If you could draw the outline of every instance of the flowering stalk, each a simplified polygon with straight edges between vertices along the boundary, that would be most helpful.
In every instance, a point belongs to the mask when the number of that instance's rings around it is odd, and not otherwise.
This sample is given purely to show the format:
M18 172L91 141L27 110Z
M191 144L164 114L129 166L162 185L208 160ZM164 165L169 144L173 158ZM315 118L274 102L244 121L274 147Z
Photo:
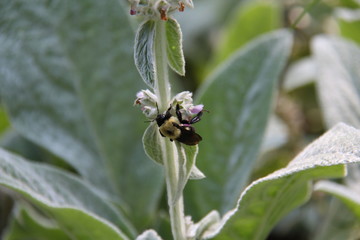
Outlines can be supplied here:
M178 184L178 163L174 147L174 144L167 139L161 138L161 145L164 162L164 166L168 201L172 232L173 236L175 240L186 240L186 230L184 217L184 205L182 196L175 201L176 188ZM159 100L159 108L162 112L167 109L170 98L170 85L168 75L167 59L166 50L165 22L161 21L156 21L155 30L155 64L156 68L155 85L154 91Z
M168 18L167 16L173 12L177 10L181 12L184 11L185 7L191 7L192 9L193 5L192 0L129 0L131 6L130 10L130 14L133 15L137 15L144 16L148 18L159 18L162 20L167 20Z
M161 21L155 21L155 38L154 42L155 62L155 85L154 90L155 94L158 98L159 102L158 101L158 106L161 111L165 111L168 106L170 99L170 87L168 69L168 62L166 50L167 43L166 39L165 26L165 22Z
M182 122L178 121L179 124L188 129L192 129L190 120L203 110L203 105L194 106L191 93L186 91L178 94L171 99L171 93L169 79L168 66L181 75L185 75L184 60L182 49L182 39L180 27L176 20L167 15L176 10L184 11L185 6L192 7L192 0L129 0L131 4L130 14L144 16L146 21L139 27L135 42L135 63L145 83L153 89L153 92L149 90L143 90L138 93L135 103L141 105L141 109L148 119L152 122L169 109L171 116L177 116L181 115ZM143 138L144 148L148 156L156 162L162 164L164 168L170 216L173 238L176 240L187 240L187 232L184 213L183 194L183 189L186 183L189 178L198 179L204 177L200 171L195 167L195 161L198 150L198 146L185 146L174 138L171 142L169 138L160 136L158 123L151 123L145 133ZM197 140L202 138L196 134ZM177 108L177 114L175 114L175 108Z

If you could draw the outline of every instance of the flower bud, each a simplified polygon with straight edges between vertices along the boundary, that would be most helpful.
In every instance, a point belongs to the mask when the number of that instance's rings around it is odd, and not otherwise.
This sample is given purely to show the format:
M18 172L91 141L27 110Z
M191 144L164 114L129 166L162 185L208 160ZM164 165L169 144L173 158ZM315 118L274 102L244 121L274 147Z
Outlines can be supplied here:
M193 4L192 0L128 0L130 4L130 15L139 15L144 16L148 18L156 19L167 20L169 15L170 14L176 11L184 12L186 6L192 8L193 8Z

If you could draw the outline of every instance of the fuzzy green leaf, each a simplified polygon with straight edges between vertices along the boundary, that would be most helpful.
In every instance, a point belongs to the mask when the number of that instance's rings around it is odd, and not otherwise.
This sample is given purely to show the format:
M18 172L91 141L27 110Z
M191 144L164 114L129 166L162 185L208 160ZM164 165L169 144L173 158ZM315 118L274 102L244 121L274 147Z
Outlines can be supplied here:
M316 64L317 64L313 57L308 57L299 60L291 64L288 69L284 78L284 89L288 91L291 91L297 88L302 87L315 81L317 77L317 69Z
M123 232L130 236L134 236L134 231L127 221L114 206L102 199L100 193L95 190L78 178L57 169L44 165L28 162L23 159L4 150L0 149L0 185L8 188L18 193L41 209L58 222L62 229L78 239L129 239ZM121 232L116 226L120 227Z
M137 109L131 106L137 91L145 86L138 76L133 60L133 49L134 33L128 18L128 13L123 8L122 4L127 5L122 1L113 0L105 1L89 0L69 1L52 0L51 4L45 1L27 0L5 0L0 2L0 85L0 91L14 127L19 133L68 162L88 181L95 185L120 205L122 209L127 211L135 224L141 228L145 226L153 215L162 190L162 176L160 170L149 161L142 150L141 137L146 126L140 117Z
M232 239L255 240L264 240L270 231L279 220L292 210L307 201L311 195L312 189L311 181L320 178L341 177L346 174L345 164L360 162L360 131L344 124L338 124L302 151L295 159L291 161L287 167L279 170L263 178L257 180L252 183L244 190L239 199L236 209L230 211L224 216L218 229L207 237L211 237L220 231L222 226L226 223L225 227L217 238L224 240Z
M13 218L7 228L3 240L20 240L25 239L48 240L71 240L71 238L63 231L60 228L55 222L38 214L33 210L28 207L20 206L16 206L13 212Z
M340 184L328 181L321 181L317 183L316 183L313 190L325 192L333 195L340 199L348 208L352 210L352 211L357 217L360 221L360 193L356 191L355 190Z
M158 126L154 123L151 123L145 131L143 137L143 144L145 152L150 159L151 159L162 166L164 161L161 149L161 142L159 138L159 130Z
M182 46L182 35L181 31L180 26L176 20L170 17L166 23L166 27L167 49L167 55L169 63L169 65L174 71L180 75L184 76L185 74L185 63Z
M284 122L274 114L272 114L267 124L261 148L262 153L273 150L287 143L289 137L288 135L286 126Z
M189 179L193 180L197 180L202 179L206 177L203 172L202 172L194 165L190 174Z
M176 142L175 141L177 151L179 168L178 186L177 187L175 196L173 201L176 202L180 196L182 196L184 188L191 174L191 173L195 166L196 157L198 152L198 146L190 146Z
M204 234L206 236L210 231L210 234L215 227L221 222L221 218L219 213L216 211L212 211L204 217L198 222L196 224L192 224L189 226L188 233L189 238L194 239L203 239Z
M155 22L152 20L147 20L141 24L138 29L136 34L134 51L135 64L141 76L144 81L149 87L154 88L155 80L155 76L154 53L154 48L155 26Z
M49 8L43 3L31 1L0 1L0 27L1 31L0 42L3 47L0 50L0 69L1 93L3 102L9 112L13 126L27 138L48 149L60 157L67 161L91 182L106 192L111 192L111 185L106 175L102 169L104 168L96 149L91 133L87 127L88 122L83 114L83 110L75 89L74 83L79 80L79 76L72 61L66 54L62 41L62 35L57 35L54 29L63 26L56 22L62 21L62 14L67 14L66 10L60 6ZM49 22L45 25L41 23ZM35 16L38 21L34 20Z
M336 15L339 26L340 31L342 36L346 38L350 39L360 44L360 10L358 9L354 9L352 10L339 8L341 9L336 9L335 14Z
M339 122L344 122L356 127L360 127L360 110L358 106L360 106L360 47L352 42L343 39L338 37L328 36L323 35L315 38L312 43L312 50L314 54L317 65L318 72L317 81L317 90L319 94L320 102L323 111L325 122L329 128Z
M199 152L197 162L198 167L208 177L202 181L189 182L185 191L187 195L185 199L190 199L190 204L201 211L201 215L205 214L213 209L219 209L222 214L233 207L241 191L246 185L258 153L266 126L271 105L274 88L284 66L292 45L292 35L289 31L281 30L262 36L236 53L231 59L218 68L215 72L205 83L198 93L197 102L204 104L209 113L204 113L202 120L196 124L197 132L203 137L203 141L199 144Z
M153 230L148 230L146 231L137 237L136 240L162 240L160 236Z

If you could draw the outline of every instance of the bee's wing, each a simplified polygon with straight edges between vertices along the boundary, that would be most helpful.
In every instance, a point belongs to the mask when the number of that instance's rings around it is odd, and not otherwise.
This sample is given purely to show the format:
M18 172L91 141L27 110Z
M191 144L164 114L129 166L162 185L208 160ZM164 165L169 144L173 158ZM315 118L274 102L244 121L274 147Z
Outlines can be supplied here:
M180 135L176 140L187 145L195 145L199 143L202 139L202 137L198 134L196 133L194 128L191 126L179 126L180 131L181 129L181 133Z

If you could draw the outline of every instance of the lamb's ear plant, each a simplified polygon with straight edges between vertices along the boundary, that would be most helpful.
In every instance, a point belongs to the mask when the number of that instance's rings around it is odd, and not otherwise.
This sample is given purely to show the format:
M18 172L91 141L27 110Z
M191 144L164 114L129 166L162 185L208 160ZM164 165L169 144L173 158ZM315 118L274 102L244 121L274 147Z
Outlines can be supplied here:
M247 181L259 146L259 140L264 130L274 87L291 49L291 32L283 30L259 39L234 56L208 79L198 94L198 100L206 106L210 106L212 113L199 128L205 137L203 164L213 164L214 172L209 176L216 178L211 180L217 182L217 174L228 180L222 187L223 196L214 196L214 192L204 186L196 189L194 195L207 207L208 201L224 214L222 218L217 210L213 210L197 224L192 223L190 215L185 219L182 190L192 172L202 173L194 166L199 146L189 146L174 139L166 138L159 130L163 126L153 122L159 117L178 103L188 117L202 111L202 105L193 106L191 96L188 92L179 93L172 98L168 70L168 66L179 74L184 75L184 59L181 46L181 28L171 16L172 11L182 9L185 3L181 1L167 5L160 1L156 4L142 5L138 8L137 1L133 1L131 10L133 14L143 15L145 19L138 29L135 44L135 63L140 74L151 90L143 90L138 93L135 103L140 105L143 112L151 122L143 137L144 148L150 158L164 167L173 239L205 239L214 237L221 232L221 238L264 239L278 220L292 209L308 200L311 192L310 180L321 177L340 177L346 172L341 164L359 161L358 151L352 147L349 153L354 151L358 153L347 159L338 156L348 151L335 142L345 140L341 134L355 132L355 138L359 138L359 132L344 125L337 126L329 133L311 145L289 166L253 183L238 197ZM264 61L257 61L257 72L242 71L242 68L259 57ZM222 106L230 103L236 106L247 101L246 110L238 107L234 110ZM264 115L258 114L255 120L253 114L242 116L247 111L261 110ZM232 165L231 171L221 168L223 159ZM242 82L246 87L236 84L237 76L242 74ZM241 145L248 150L232 150L231 147ZM143 236L159 239L151 232L146 232ZM253 136L247 135L256 131L251 131L252 125L260 135ZM269 90L260 97L261 86ZM228 148L230 150L220 155L216 149L223 151ZM232 125L235 129L223 128L224 125ZM328 147L334 150L338 146L339 150L327 152ZM237 200L237 207L230 210ZM319 153L321 158L315 158ZM170 113L175 116L173 109ZM229 99L233 95L237 98ZM233 85L232 89L226 88Z
M194 94L188 91L174 93L171 89L170 71L186 77L181 28L173 14L194 8L192 0L130 0L129 6L125 1L111 0L106 1L90 0L69 1L1 0L0 8L0 94L13 126L19 133L63 160L72 172L42 163L37 163L4 149L0 149L0 188L15 199L12 219L2 238L6 240L23 239L27 237L66 240L118 240L122 239L157 240L164 238L163 210L158 207L165 181L171 235L168 239L185 240L217 238L226 239L263 240L282 217L308 200L313 190L312 181L319 178L342 177L346 175L346 164L360 162L360 131L345 124L336 124L326 133L311 144L284 168L252 182L250 177L258 155L272 106L274 93L291 51L294 33L288 29L277 30L260 36L243 46L217 67ZM358 214L359 197L348 194L349 190L320 181L315 189L338 195ZM343 69L343 74L360 80L360 74L355 64ZM135 24L128 19L137 18L141 20L135 33L131 27ZM231 36L225 42L238 47L236 41ZM357 46L351 46L351 53L359 55ZM147 118L140 117L139 108Z
M164 169L171 226L174 239L178 240L187 239L187 224L185 219L183 197L183 190L189 177L202 178L202 173L196 168L195 163L198 148L196 144L181 144L179 138L186 135L185 143L198 136L191 124L183 124L177 120L177 122L171 122L168 116L161 120L157 119L166 113L178 118L179 110L183 119L189 122L197 114L201 114L203 110L203 105L193 106L192 93L185 91L172 96L168 70L169 67L180 75L185 75L185 62L182 47L182 35L179 23L170 15L175 11L184 11L184 7L193 7L192 0L187 1L173 1L168 3L164 1L150 1L146 4L142 4L137 1L131 1L131 13L141 15L145 20L140 25L137 31L135 41L135 64L143 80L151 89L138 92L135 103L140 105L143 112L151 122L143 137L144 148L149 158L162 165ZM179 132L172 138L166 138L157 128L166 126L165 132Z

